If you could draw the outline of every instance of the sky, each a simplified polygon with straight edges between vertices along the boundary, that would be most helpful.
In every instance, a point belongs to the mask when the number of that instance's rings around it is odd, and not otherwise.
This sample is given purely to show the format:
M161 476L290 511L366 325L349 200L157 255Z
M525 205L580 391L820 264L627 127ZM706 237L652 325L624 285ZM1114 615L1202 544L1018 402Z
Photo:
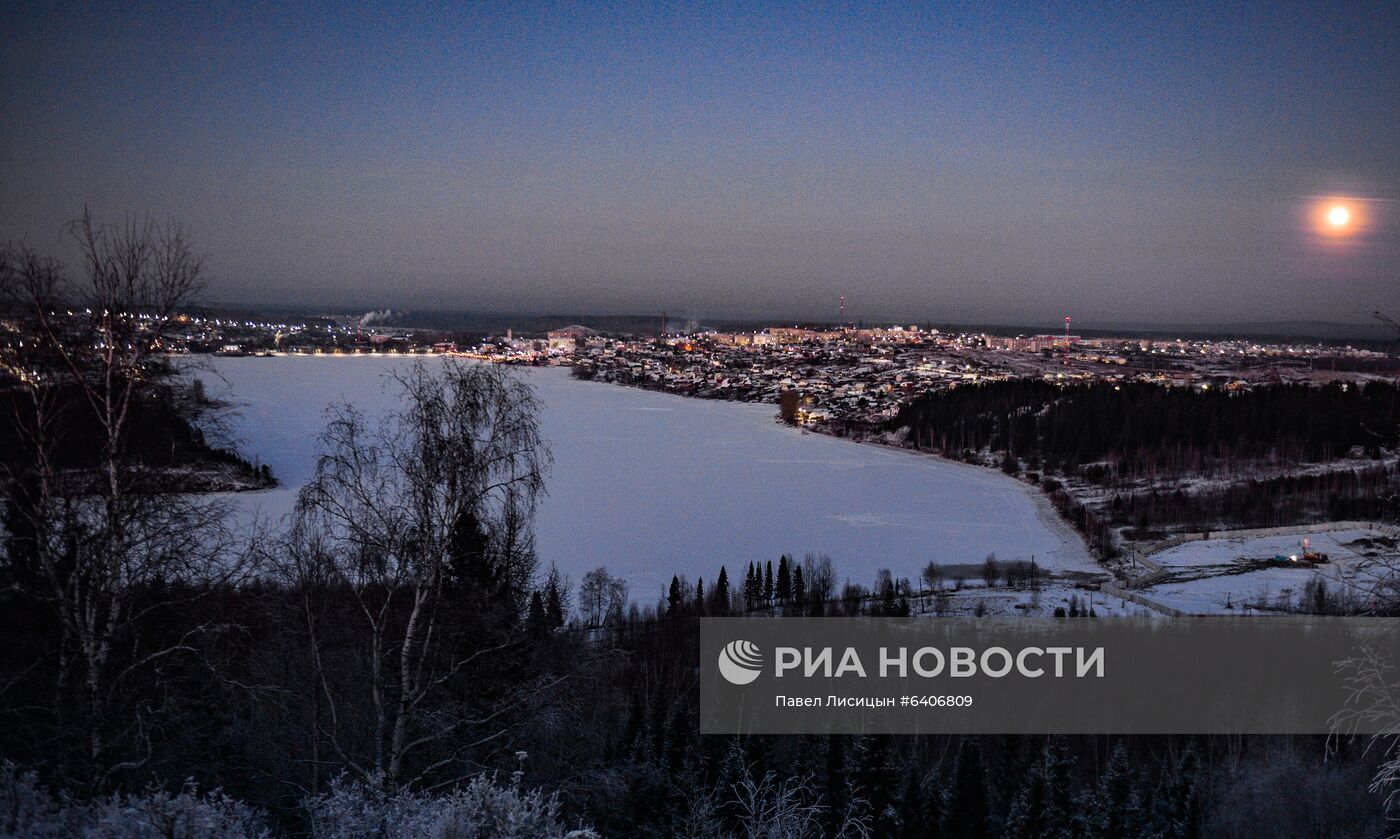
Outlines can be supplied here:
M620 4L80 4L7 2L0 11L0 237L72 258L64 224L89 207L99 219L178 219L209 259L209 303L530 312L627 313L835 320L842 293L852 320L1026 323L1217 323L1289 320L1367 322L1373 309L1400 310L1400 4L771 4L659 6ZM1351 212L1346 230L1324 230L1317 214L1341 201Z

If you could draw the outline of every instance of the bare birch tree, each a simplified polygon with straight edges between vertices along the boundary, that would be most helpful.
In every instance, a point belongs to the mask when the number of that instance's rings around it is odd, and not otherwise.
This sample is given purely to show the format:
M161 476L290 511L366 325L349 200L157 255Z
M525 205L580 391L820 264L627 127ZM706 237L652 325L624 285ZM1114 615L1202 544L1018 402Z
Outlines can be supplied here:
M537 404L531 388L499 367L446 361L431 369L421 362L396 379L402 406L377 424L349 405L334 411L322 437L323 449L314 478L300 494L295 528L300 535L294 585L329 585L351 597L366 649L368 702L346 695L356 689L322 677L320 688L327 712L318 733L346 766L363 777L398 786L437 771L469 749L500 734L507 707L473 707L446 697L451 685L471 675L473 666L519 642L521 633L486 634L478 639L453 636L460 615L449 614L449 590L464 560L491 562L492 590L486 594L519 616L518 595L533 573L533 556L526 557L529 523L551 457L537 428ZM357 738L344 710L348 704L368 708L367 734ZM324 626L315 625L307 609L313 655L323 655L329 644Z
M23 566L19 584L51 607L61 634L53 654L55 731L59 736L81 734L85 780L99 786L116 772L140 767L150 756L150 710L129 696L133 683L171 656L195 651L193 635L151 648L138 632L143 622L196 587L181 588L181 583L227 581L239 566L227 556L229 538L218 506L184 493L170 475L148 467L131 447L133 418L171 377L163 346L177 317L203 286L203 265L178 226L132 221L118 227L98 226L87 213L70 228L82 258L81 280L71 282L60 265L23 247L10 247L0 261L0 289L13 320L12 332L0 345L4 371L22 397L11 400L15 425L28 449L2 479L15 523L23 532L7 561ZM80 442L96 450L94 462L73 465L68 449ZM75 441L69 432L76 424L97 439Z

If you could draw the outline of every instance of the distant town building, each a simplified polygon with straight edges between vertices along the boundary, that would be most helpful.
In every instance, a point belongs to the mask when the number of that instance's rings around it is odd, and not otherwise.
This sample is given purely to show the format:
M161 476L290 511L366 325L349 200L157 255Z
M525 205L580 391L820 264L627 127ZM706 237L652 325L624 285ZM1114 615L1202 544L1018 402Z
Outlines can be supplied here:
M573 349L579 339L585 339L596 334L596 331L582 325L574 324L547 332L548 345L551 350L566 350Z

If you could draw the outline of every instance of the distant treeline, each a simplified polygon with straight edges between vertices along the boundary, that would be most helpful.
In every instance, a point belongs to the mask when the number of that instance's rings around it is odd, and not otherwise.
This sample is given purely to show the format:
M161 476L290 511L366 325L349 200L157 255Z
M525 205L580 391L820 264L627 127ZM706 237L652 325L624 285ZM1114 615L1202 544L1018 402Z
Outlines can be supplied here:
M1282 476L1266 479L1247 479L1190 492L1177 488L1114 494L1108 511L1114 524L1136 526L1140 538L1158 538L1165 534L1151 532L1156 528L1180 526L1193 527L1212 522L1229 522L1248 527L1274 527L1317 519L1346 520L1384 520L1396 516L1396 499L1400 492L1400 469L1386 463L1352 469L1331 470L1316 474Z
M1247 462L1305 463L1332 460L1358 447L1374 456L1400 439L1400 388L1388 383L1266 386L1238 392L1164 387L1143 383L1073 385L1064 387L1037 380L1020 380L961 387L924 395L905 407L890 423L892 429L907 429L914 446L951 455L982 450L1005 452L1028 462L1028 469L1066 472L1087 464L1103 464L1103 479L1199 473Z

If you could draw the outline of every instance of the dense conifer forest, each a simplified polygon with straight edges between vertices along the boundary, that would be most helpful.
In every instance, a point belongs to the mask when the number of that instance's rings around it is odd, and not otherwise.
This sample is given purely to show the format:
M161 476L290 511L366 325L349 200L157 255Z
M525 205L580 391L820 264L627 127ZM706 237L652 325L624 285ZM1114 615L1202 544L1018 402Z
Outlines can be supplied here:
M1264 385L1241 390L1174 388L1145 383L1057 385L1035 379L957 387L919 397L889 423L889 430L904 432L909 445L962 459L994 458L1006 472L1041 481L1060 509L1100 549L1111 551L1110 529L1125 526L1148 538L1173 528L1274 526L1330 517L1368 519L1394 515L1400 480L1393 457L1400 440L1400 387L1386 382L1316 386L1286 384Z
M1061 386L1038 380L1019 380L953 388L921 397L909 405L891 422L894 428L907 429L915 446L951 453L988 449L1040 461L1053 471L1066 472L1091 464L1103 464L1113 477L1195 474L1260 462L1296 464L1326 462L1359 449L1374 456L1400 442L1400 387L1389 383L1309 385L1264 385L1240 391L1165 387L1148 383L1107 383Z

